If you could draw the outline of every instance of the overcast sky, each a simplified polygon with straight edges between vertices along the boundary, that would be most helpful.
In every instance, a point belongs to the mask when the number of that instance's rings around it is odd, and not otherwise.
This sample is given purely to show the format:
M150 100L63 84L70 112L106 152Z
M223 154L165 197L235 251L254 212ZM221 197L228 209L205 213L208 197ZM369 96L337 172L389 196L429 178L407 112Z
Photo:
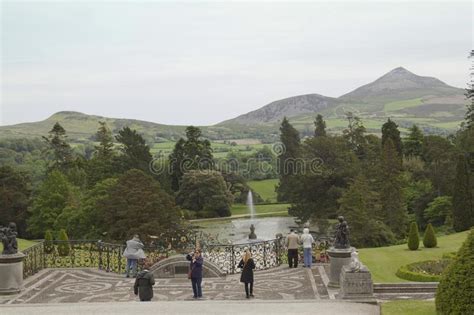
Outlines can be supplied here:
M468 80L469 62L467 55L472 46L472 8L470 2L420 3L403 2L387 3L354 2L348 3L200 3L81 1L32 2L2 1L1 27L2 31L2 70L0 124L4 125L44 119L57 111L70 110L105 116L141 119L160 123L208 125L254 110L274 100L302 94L315 93L336 97L373 80L396 67L402 66L419 75L434 76L451 85L464 88Z

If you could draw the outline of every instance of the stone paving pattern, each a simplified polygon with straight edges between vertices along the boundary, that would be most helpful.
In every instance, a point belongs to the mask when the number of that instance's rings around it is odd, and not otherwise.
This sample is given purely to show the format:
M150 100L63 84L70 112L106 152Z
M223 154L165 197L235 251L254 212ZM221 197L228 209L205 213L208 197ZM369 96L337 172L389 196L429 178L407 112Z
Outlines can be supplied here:
M131 301L138 300L132 290L134 279L93 269L83 268L85 269L46 269L25 281L25 289L20 294L1 298L0 304L47 303L53 303ZM330 293L326 288L327 276L322 266L315 266L311 269L307 268L295 268L291 269L283 266L269 270L255 272L254 294L258 300L327 300L334 296L334 292ZM203 294L205 300L240 300L245 298L243 285L240 281L240 274L219 278L203 278ZM190 281L184 278L172 278L170 279L157 279L154 288L154 301L192 300L192 292Z

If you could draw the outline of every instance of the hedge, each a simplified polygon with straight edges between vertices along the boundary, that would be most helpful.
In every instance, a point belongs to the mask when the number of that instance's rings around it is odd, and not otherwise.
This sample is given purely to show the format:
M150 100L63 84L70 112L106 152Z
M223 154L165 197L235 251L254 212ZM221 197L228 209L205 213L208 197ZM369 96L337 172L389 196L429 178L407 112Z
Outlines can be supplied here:
M441 278L441 272L453 261L450 259L443 259L439 260L430 260L417 262L402 266L397 270L396 275L398 277L406 280L418 282L439 282ZM429 272L430 269L440 269L438 274L430 273Z

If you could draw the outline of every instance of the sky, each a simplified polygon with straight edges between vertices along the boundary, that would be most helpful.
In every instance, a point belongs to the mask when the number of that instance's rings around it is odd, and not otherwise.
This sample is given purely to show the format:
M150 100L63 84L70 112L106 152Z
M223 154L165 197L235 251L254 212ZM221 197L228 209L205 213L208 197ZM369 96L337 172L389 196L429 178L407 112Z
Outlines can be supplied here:
M42 120L57 112L66 110L117 118L132 118L168 124L195 125L210 125L256 109L276 100L297 95L314 93L337 97L374 80L394 68L401 66L419 75L435 77L453 86L465 88L469 78L468 54L472 47L472 7L471 2L336 2L232 2L84 1L5 1L1 1L1 65L0 126Z

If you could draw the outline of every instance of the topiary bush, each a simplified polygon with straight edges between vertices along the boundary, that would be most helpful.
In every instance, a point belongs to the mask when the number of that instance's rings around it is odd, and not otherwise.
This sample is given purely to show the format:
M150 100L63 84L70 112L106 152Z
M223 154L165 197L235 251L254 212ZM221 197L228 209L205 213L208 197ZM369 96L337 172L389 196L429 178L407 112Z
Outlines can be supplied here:
M439 260L430 260L412 263L401 267L397 270L396 275L398 277L406 280L418 282L437 282L440 280L442 272L452 263L453 259L443 259Z
M471 229L470 233L458 252L456 258L443 273L437 289L435 301L438 313L443 315L452 314L474 314L474 240L474 229Z
M410 226L410 228L408 238L408 248L411 250L417 250L419 247L419 241L420 243L419 236L418 227L416 223L417 222L412 222Z
M54 251L53 236L52 232L51 230L47 230L45 233L44 240L44 252L48 254L52 253Z
M61 256L68 256L70 252L70 246L68 237L65 229L61 229L59 233L58 240L60 241L57 247L58 253Z
M429 223L426 228L424 235L423 242L424 247L427 248L433 248L437 246L437 240L434 229L431 223Z

